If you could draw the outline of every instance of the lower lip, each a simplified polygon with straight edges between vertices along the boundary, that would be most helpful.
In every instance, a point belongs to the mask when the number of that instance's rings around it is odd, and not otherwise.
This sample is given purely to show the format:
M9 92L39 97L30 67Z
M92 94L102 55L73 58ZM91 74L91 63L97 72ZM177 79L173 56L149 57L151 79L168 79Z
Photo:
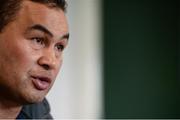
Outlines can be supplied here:
M45 90L49 88L50 84L50 83L46 81L41 81L43 80L33 78L33 80L32 81L36 89L41 90Z

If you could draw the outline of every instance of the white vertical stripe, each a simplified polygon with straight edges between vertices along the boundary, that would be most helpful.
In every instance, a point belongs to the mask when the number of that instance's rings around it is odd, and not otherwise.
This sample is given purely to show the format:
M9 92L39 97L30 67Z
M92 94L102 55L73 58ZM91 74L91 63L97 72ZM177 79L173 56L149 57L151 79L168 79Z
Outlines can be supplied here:
M100 118L102 113L102 105L103 107L102 100L102 56L101 52L102 48L101 37L101 0L68 0L68 15L70 31L70 35L69 46L65 51L64 60L63 66L51 91L48 95L48 98L51 105L52 113L55 118Z

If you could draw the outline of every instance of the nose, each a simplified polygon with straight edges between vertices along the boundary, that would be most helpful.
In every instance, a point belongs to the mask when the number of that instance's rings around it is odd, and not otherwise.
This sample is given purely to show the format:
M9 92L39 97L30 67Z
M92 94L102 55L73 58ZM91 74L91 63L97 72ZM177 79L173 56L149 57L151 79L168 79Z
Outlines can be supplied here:
M57 65L57 59L53 50L49 49L47 49L43 51L42 54L38 60L38 64L46 70L48 70L55 69Z

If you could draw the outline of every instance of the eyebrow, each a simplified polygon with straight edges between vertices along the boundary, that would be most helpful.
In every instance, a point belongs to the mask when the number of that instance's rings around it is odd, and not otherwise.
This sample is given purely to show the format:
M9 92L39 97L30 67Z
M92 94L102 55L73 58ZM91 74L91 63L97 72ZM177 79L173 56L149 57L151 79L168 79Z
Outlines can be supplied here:
M67 39L68 41L69 37L69 33L66 34L59 38L62 39Z
M47 28L42 25L38 24L34 25L27 29L30 30L39 30L47 34L52 37L53 37L53 35ZM59 38L62 39L67 39L68 41L69 37L69 33L66 34Z
M49 36L53 37L53 35L48 29L43 26L39 24L35 24L37 25L34 25L27 29L30 30L39 30L49 35Z

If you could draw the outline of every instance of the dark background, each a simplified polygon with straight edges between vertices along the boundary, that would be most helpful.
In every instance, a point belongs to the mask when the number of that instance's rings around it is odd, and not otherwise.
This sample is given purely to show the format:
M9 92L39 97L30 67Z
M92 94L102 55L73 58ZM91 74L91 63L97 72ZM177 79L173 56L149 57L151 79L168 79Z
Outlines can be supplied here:
M163 1L165 0L104 0L103 10L104 14L103 18L104 22L104 69L104 73L105 85L104 89L105 93L105 111L104 118L180 118L180 89L179 72L180 65L179 52L179 38L180 33L179 28L180 6L179 1L175 0Z

